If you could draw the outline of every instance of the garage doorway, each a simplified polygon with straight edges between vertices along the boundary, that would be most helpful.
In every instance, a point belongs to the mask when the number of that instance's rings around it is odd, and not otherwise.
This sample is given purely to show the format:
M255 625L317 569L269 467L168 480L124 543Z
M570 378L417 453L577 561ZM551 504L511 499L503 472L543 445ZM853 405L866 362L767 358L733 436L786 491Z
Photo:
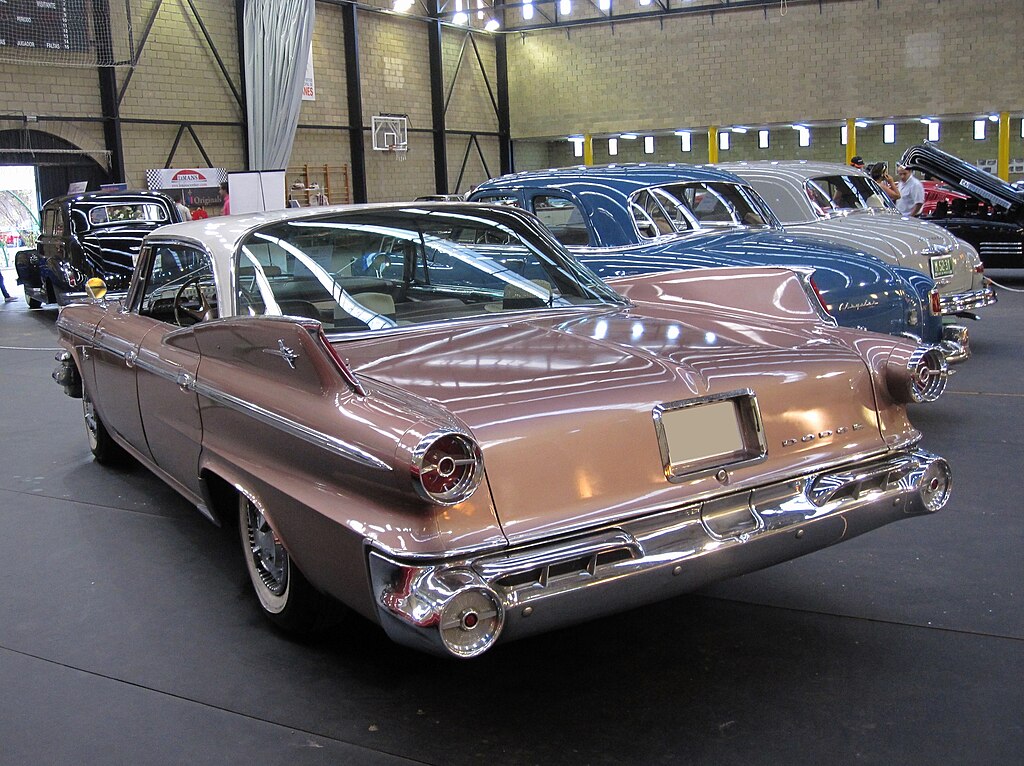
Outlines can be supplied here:
M16 166L0 166L0 268L8 269L13 267L15 252L22 247L29 248L34 247L39 230L39 199L35 166Z

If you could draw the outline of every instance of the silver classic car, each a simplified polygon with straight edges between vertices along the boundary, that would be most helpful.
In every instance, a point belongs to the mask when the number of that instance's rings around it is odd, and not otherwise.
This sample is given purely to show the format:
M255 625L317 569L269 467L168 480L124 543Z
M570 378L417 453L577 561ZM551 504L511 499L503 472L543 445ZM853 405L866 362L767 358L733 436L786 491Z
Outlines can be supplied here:
M947 316L972 316L970 312L996 302L996 293L986 277L977 250L934 224L901 216L876 183L863 171L841 164L795 160L724 163L718 166L743 178L759 192L789 232L814 235L833 242L847 245L891 263L918 270L932 277L939 291L941 310Z
M907 419L907 404L941 395L948 367L937 350L894 337L836 327L800 274L781 268L714 269L626 278L610 288L571 258L534 217L518 209L468 204L403 203L225 217L167 227L146 238L127 298L68 306L57 319L62 351L54 377L68 395L81 398L90 447L100 463L131 455L215 520L238 523L244 561L261 611L290 631L315 630L339 602L380 625L394 641L446 655L472 657L501 642L636 606L820 549L892 521L940 510L950 497L951 473L947 461L920 448L921 435Z

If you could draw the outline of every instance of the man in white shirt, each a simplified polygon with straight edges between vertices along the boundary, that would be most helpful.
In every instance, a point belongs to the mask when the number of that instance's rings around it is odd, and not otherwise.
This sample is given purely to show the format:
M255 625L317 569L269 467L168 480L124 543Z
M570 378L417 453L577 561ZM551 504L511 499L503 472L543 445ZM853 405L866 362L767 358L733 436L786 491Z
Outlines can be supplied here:
M916 217L920 214L924 201L924 189L922 184L913 174L911 170L901 165L897 167L898 185L900 196L896 203L899 212L905 216Z

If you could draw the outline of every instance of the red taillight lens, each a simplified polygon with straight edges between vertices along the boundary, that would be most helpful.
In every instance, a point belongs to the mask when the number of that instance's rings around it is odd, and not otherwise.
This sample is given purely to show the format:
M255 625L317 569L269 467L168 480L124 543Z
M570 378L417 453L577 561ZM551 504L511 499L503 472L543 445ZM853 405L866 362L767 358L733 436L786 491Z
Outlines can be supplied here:
M453 505L468 499L479 485L483 475L481 451L475 441L466 435L454 433L427 436L416 451L412 472L414 486L424 499L442 505Z
M940 297L938 291L933 289L930 293L930 308L932 315L939 315L942 313Z
M821 309L827 315L831 316L824 299L812 276L809 280L809 283Z

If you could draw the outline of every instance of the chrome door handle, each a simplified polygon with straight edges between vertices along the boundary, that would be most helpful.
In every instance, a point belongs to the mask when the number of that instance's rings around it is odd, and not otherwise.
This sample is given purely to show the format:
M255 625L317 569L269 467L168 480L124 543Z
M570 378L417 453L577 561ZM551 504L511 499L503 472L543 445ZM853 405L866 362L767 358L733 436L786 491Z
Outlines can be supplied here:
M126 366L130 368L134 367L137 359L138 353L134 350L126 352L124 357Z
M175 379L180 390L184 392L188 392L194 390L195 384L194 378L189 374L185 372L180 372Z

